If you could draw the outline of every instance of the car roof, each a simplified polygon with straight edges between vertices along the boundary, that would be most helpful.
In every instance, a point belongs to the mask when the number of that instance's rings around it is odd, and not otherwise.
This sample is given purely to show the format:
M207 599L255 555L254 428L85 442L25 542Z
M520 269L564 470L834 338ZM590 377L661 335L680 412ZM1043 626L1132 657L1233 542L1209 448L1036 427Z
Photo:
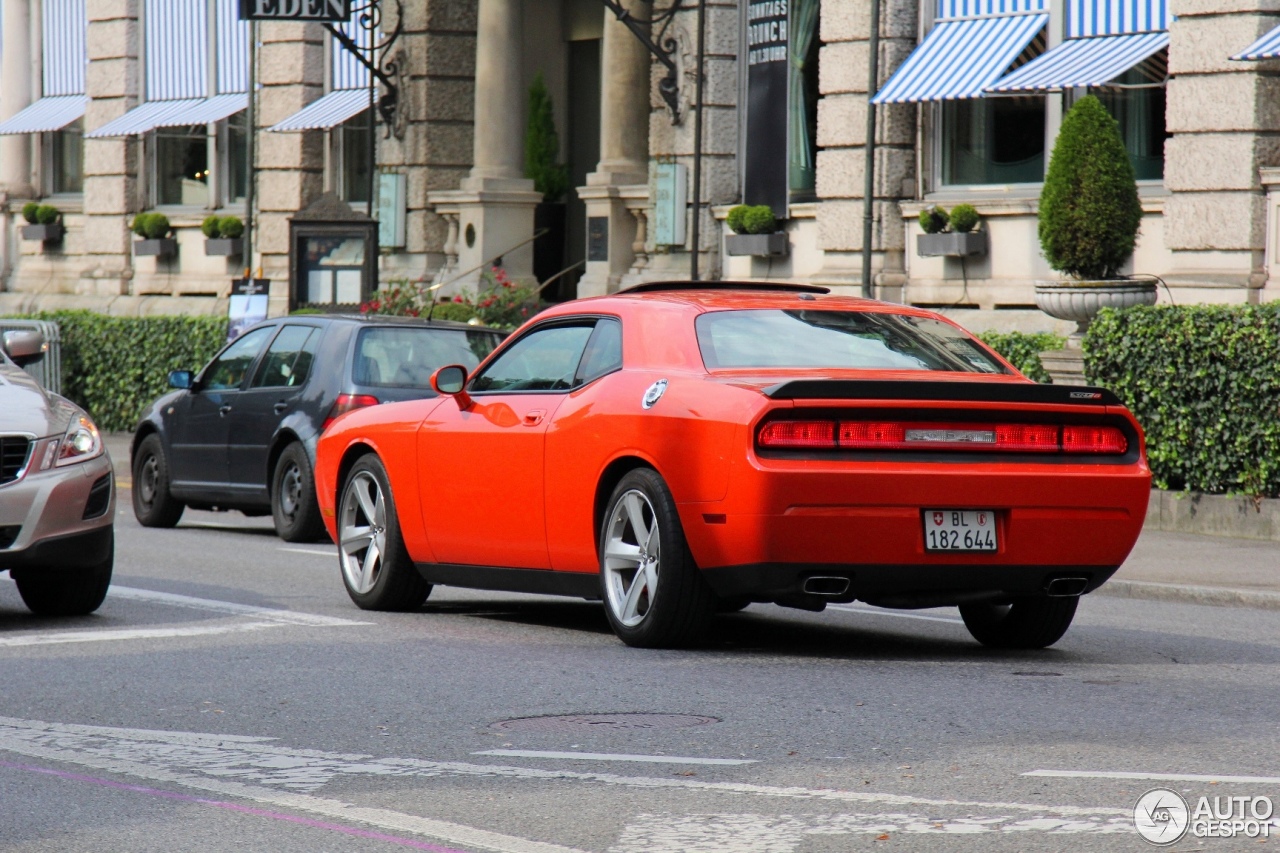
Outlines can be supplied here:
M291 314L283 317L271 318L267 322L306 321L319 321L323 323L348 322L366 326L404 326L457 329L472 331L486 331L502 334L502 330L480 325L474 325L457 321L381 314L308 313L304 314Z
M786 283L746 282L706 282L677 281L650 283L604 296L586 298L562 304L551 310L557 313L579 313L611 307L626 311L644 303L662 303L688 306L698 313L728 310L762 309L853 310L868 312L904 314L923 317L936 317L935 312L910 306L851 296L832 294L824 287Z

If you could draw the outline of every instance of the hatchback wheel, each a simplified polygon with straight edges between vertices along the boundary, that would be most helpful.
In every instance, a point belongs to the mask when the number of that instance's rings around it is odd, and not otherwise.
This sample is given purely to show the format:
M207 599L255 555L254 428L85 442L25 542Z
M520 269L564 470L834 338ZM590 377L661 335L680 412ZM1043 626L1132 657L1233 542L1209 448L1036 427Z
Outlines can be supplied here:
M153 433L143 440L134 455L132 477L132 501L135 515L140 524L147 527L170 528L177 524L186 506L170 494L170 476L167 459L159 436Z
M272 478L272 512L275 529L282 540L290 542L305 542L317 540L324 532L314 484L313 471L304 447L296 442L287 446L278 459Z
M984 645L997 648L1018 649L1038 649L1053 645L1065 634L1072 622L1079 602L1078 598L1059 598L1039 597L1018 599L1006 605L984 602L959 606L959 610L966 627L974 638Z
M368 610L401 611L417 609L427 598L433 588L416 569L404 545L385 467L375 454L362 457L353 467L342 489L338 516L339 550L343 582L351 599L361 608Z
M677 647L697 640L717 608L717 600L688 551L673 498L659 474L649 469L638 469L625 475L611 496L600 534L601 585L608 619L616 635L629 645L640 647Z

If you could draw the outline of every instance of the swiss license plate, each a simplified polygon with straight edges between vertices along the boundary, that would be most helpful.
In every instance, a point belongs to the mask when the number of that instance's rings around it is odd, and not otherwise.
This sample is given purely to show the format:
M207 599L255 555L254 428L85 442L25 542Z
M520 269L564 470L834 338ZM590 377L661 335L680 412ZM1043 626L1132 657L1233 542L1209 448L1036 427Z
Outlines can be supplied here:
M997 536L994 510L961 510L951 509L939 510L925 509L923 515L926 551L997 551Z

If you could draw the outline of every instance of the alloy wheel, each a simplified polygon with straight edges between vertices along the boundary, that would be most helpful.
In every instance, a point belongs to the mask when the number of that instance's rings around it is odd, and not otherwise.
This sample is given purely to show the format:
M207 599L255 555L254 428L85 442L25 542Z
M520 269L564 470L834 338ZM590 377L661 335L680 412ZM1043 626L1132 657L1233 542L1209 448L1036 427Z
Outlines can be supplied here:
M639 490L633 489L620 496L612 510L604 546L604 571L608 605L617 621L627 627L635 627L643 621L651 608L658 585L661 551L661 541L656 514L648 497Z
M369 471L359 471L350 481L344 493L339 523L339 537L343 575L350 589L359 594L367 594L374 588L380 576L386 551L386 499L380 484Z

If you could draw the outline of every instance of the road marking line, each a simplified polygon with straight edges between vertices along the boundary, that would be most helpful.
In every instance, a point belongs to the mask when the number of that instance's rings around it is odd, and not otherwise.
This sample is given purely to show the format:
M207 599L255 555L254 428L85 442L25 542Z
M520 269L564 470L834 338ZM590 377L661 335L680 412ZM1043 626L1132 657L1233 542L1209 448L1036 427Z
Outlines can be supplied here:
M256 785L214 779L152 767L127 760L106 759L66 749L42 747L0 735L0 748L35 758L69 763L154 781L175 784L298 811L435 838L464 847L480 848L498 853L583 853L572 848L515 837L467 826L374 807L363 807L338 800L275 790Z
M703 781L685 778L642 777L605 773L388 757L379 759L366 755L350 755L258 745L216 745L191 753L173 749L171 737L186 745L193 735L160 733L147 737L108 728L71 725L0 717L0 750L97 767L104 760L113 768L123 762L148 772L172 774L171 767L214 775L225 781L237 776L261 784L276 784L296 790L315 790L336 777L350 778L354 775L431 778L449 776L543 782L551 781L591 783L646 790L677 790L800 800L964 810L966 814L1010 811L1078 817L1131 817L1131 809L938 799L895 794ZM203 776L182 777L203 780Z
M292 547L282 547L276 549L283 552L316 555L330 557L335 557L339 554L336 549L328 550L311 549Z
M828 605L829 609L845 612L877 616L882 616L964 625L963 620L954 618L934 616L912 613L907 613L890 610L885 610L839 605Z
M280 621L243 623L227 625L163 628L49 632L37 632L0 637L0 648L43 645L169 638L224 634L278 627L283 627L286 623Z
M725 759L624 754L592 753L498 749L470 753L474 755L578 760L686 764L709 765L741 765L757 763L753 760L739 759Z
M1019 774L1030 777L1076 778L1101 779L1202 782L1218 782L1256 784L1280 784L1280 776L1251 776L1229 775L1183 774L1091 771L1035 770Z
M108 597L130 600L145 601L225 614L256 617L282 623L319 627L370 625L375 623L326 616L194 597L151 590L114 586L109 587Z

